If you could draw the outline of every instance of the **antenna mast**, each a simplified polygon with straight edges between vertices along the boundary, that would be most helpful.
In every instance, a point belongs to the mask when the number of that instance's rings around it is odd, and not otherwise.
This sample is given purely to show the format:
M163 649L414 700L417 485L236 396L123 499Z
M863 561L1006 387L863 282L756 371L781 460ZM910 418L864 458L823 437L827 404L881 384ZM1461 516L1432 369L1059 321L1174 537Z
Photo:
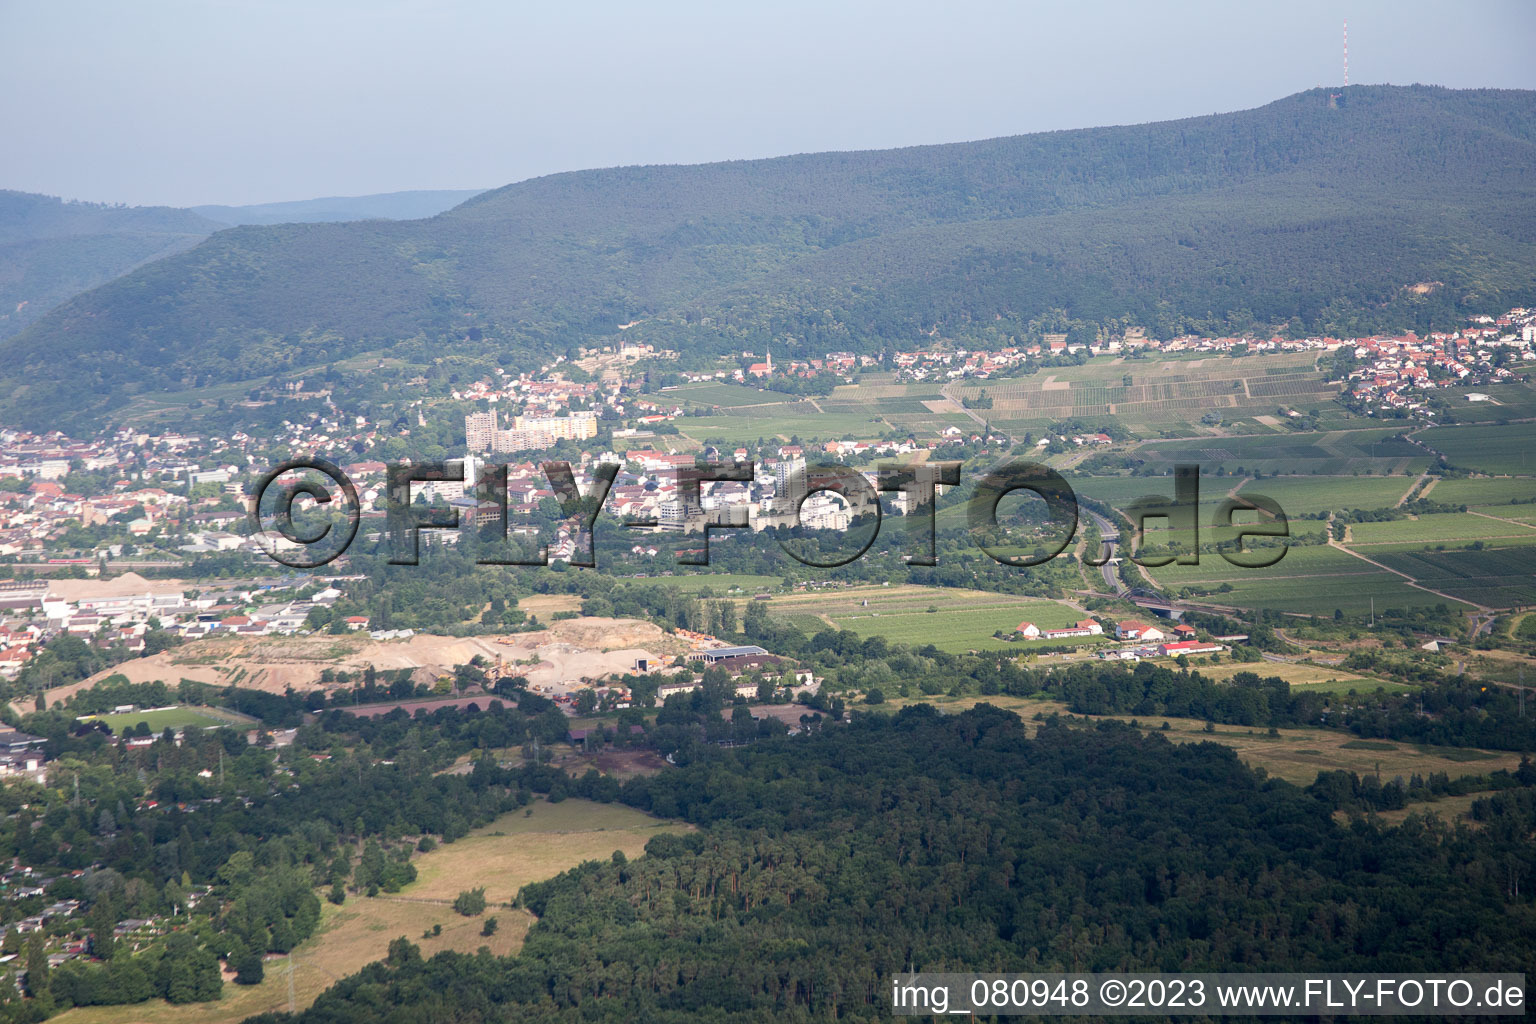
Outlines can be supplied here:
M1347 18L1343 25L1343 49L1344 71L1344 87L1347 88L1349 84L1348 43L1348 37Z

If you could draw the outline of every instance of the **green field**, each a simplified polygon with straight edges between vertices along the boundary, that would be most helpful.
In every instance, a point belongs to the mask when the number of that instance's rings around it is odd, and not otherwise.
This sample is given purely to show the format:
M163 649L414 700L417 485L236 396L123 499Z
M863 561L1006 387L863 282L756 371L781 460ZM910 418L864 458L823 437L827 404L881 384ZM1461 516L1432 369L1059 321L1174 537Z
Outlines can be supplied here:
M1475 390L1490 396L1494 401L1485 403L1470 403L1459 397L1451 413L1457 423L1482 423L1536 417L1536 386L1519 383L1507 383L1479 386Z
M223 709L206 707L179 707L170 709L90 716L90 720L104 722L115 735L121 735L126 731L137 727L141 722L147 723L151 731L158 734L167 728L175 730L224 726L243 728L256 724L256 719Z
M1246 569L1231 565L1219 557L1202 556L1199 566L1167 566L1149 570L1156 581L1165 588L1191 587L1206 589L1229 583L1233 589L1229 592L1211 594L1208 599L1219 604L1295 612L1330 614L1337 608L1349 612L1368 611L1374 599L1375 608L1430 606L1445 602L1445 599L1410 586L1401 577L1329 546L1293 547L1277 565L1262 569Z
M1451 426L1430 428L1415 435L1419 440L1444 454L1448 461L1455 466L1491 474L1527 475L1536 472L1536 459L1530 455L1536 444L1536 423L1510 423L1469 426Z
M685 592L694 593L708 588L716 595L723 595L734 590L751 594L766 590L778 590L782 584L782 577L750 574L716 573L701 572L691 573L679 569L675 575L664 578L668 586Z
M1417 478L1404 476L1287 476L1263 479L1246 483L1238 493L1259 493L1275 499L1290 516L1351 509L1374 509L1395 507Z
M1498 546L1536 542L1536 529L1499 519L1465 513L1423 515L1413 519L1350 524L1350 546L1389 543L1423 545L1462 543L1479 540L1496 541Z
M1536 545L1518 548L1493 550L1441 552L1427 551L1406 551L1378 554L1371 552L1371 557L1399 571L1407 573L1424 585L1466 600L1493 607L1505 607L1536 604Z
M994 402L988 419L1016 432L1066 418L1115 419L1140 434L1176 429L1199 432L1201 418L1214 410L1227 425L1273 415L1280 405L1308 410L1329 407L1337 393L1314 368L1312 354L1284 353L1236 359L1197 355L1130 360L1100 356L1081 367L1045 367L1035 374L1011 380L967 381L958 389L961 397L976 397L985 389Z
M1032 622L1043 629L1066 626L1088 615L1065 603L960 589L903 585L884 587L856 587L774 597L768 604L770 614L792 623L809 634L828 629L849 630L863 637L881 636L890 641L918 647L931 644L941 650L954 653L976 650L1006 650L1022 653L1044 646L1098 642L1096 638L1011 643L993 638L995 630L1012 631L1023 622Z
M852 435L858 438L868 439L897 428L896 424L886 420L873 410L867 414L831 414L819 413L812 409L798 415L782 414L775 409L765 409L760 413L739 416L719 415L683 418L674 421L681 434L701 443L720 442L735 445L775 440L786 441L793 437L831 439Z
M1443 479L1429 492L1429 500L1456 505L1464 504L1470 506L1493 506L1506 505L1516 501L1523 502L1536 501L1536 478L1522 477ZM1508 514L1514 514L1517 510L1511 509Z
M998 427L1017 435L1066 418L1122 423L1139 434L1207 432L1200 418L1215 409L1222 414L1224 427L1289 432L1273 416L1280 406L1318 411L1331 426L1336 390L1327 385L1309 353L1285 353L1235 359L1199 356L1130 360L1101 356L1081 366L1046 367L1031 375L956 382L954 393L958 398L978 398L984 390L993 407L980 415ZM714 382L673 387L658 397L696 409L716 410L713 415L684 417L676 422L683 434L699 442L720 441L736 444L776 438L828 439L852 436L866 439L895 429L929 437L951 424L965 428L977 425L957 404L942 398L939 382L928 380L897 385L889 374L867 374L857 386L839 386L828 397L808 399L734 383Z
M788 402L797 400L793 396L738 384L719 382L715 383L689 384L665 390L661 395L664 399L685 404L726 409Z
M1305 433L1274 433L1147 442L1137 448L1135 454L1157 469L1177 463L1195 463L1206 473L1213 473L1219 465L1228 473L1262 471L1267 477L1274 474L1335 476L1404 474L1421 472L1431 460L1424 450L1401 438L1402 430L1371 428Z

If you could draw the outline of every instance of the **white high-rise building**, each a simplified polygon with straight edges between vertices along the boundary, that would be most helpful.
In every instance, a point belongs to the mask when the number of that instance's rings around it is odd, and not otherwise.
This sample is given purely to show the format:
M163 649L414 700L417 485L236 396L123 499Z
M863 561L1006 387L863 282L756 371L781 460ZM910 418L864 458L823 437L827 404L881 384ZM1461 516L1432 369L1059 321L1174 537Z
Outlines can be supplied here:
M470 451L488 452L493 450L498 431L496 410L485 412L477 412L466 415L465 420L466 446Z

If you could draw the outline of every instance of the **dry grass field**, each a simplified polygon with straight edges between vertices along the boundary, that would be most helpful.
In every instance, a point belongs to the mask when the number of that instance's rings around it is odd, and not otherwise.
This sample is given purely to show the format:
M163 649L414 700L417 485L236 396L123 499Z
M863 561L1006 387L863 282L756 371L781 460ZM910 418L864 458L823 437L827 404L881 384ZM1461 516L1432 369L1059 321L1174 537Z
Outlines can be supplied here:
M499 956L517 952L534 919L528 912L505 907L523 884L553 876L588 859L607 858L617 849L637 857L652 834L688 828L623 807L572 799L556 804L537 802L527 810L511 813L461 839L415 858L419 880L396 895L373 898L350 896L341 908L325 903L320 931L300 946L292 958L269 959L262 984L238 987L228 974L220 1002L174 1006L158 1001L131 1006L78 1008L54 1018L62 1024L235 1024L252 1015L289 1008L289 971L293 982L293 1005L304 1010L327 987L385 955L390 940L403 936L420 946L424 957L448 950L472 953L483 945ZM485 885L490 905L483 916L459 916L449 904L459 891ZM480 935L487 916L498 918L497 932L489 938ZM423 933L440 923L442 935L423 939Z
M513 812L418 861L418 880L400 894L411 899L450 901L462 890L484 885L490 904L510 902L524 883L545 879L586 860L609 858L616 849L631 857L641 855L646 842L657 833L686 830L686 826L657 819L623 806L571 799L555 804L541 802L531 806L532 814Z
M1310 785L1321 771L1344 770L1362 775L1378 773L1384 782L1396 777L1443 772L1454 778L1519 767L1519 753L1427 747L1388 741L1372 741L1369 749L1347 733L1311 728L1281 728L1278 737L1270 737L1266 728L1217 725L1213 733L1206 732L1204 721L1160 716L1101 716L1128 722L1134 720L1148 732L1160 731L1165 720L1171 728L1162 733L1174 742L1216 742L1232 748L1245 763L1298 785ZM950 698L940 697L922 698L944 712L958 712L983 702L1018 713L1032 731L1038 724L1032 721L1034 714L1069 713L1063 703L1005 696ZM917 700L895 700L884 706L894 708Z

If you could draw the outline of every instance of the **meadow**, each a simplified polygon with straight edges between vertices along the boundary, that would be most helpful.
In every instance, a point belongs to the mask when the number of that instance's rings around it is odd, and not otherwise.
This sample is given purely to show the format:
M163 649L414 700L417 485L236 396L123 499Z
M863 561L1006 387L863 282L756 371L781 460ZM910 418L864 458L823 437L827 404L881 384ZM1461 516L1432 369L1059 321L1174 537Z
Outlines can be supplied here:
M512 812L417 860L418 879L399 893L402 899L451 902L458 893L473 886L484 886L490 904L510 902L524 884L548 878L588 859L608 859L616 849L631 857L640 856L648 839L660 833L687 830L687 826L655 818L619 804L602 804L570 798L558 803L538 802L526 811Z
M424 958L445 951L472 953L483 946L500 957L517 952L534 920L529 912L502 907L524 883L549 878L588 859L609 858L616 849L637 857L650 837L664 831L685 831L688 826L656 819L622 806L572 799L553 804L539 800L524 811L513 812L455 842L414 857L419 880L395 895L351 896L340 907L324 902L320 929L288 957L268 959L263 982L254 986L234 985L227 976L222 1000L214 1003L171 1005L158 1001L128 1006L74 1008L53 1019L65 1024L234 1024L252 1015L290 1009L290 975L294 1008L302 1010L329 986L385 955L389 942L402 936L421 947ZM464 917L449 905L457 892L484 884L490 905L483 916ZM483 921L491 915L499 920L495 935L481 936ZM442 925L441 936L423 937L434 925Z

